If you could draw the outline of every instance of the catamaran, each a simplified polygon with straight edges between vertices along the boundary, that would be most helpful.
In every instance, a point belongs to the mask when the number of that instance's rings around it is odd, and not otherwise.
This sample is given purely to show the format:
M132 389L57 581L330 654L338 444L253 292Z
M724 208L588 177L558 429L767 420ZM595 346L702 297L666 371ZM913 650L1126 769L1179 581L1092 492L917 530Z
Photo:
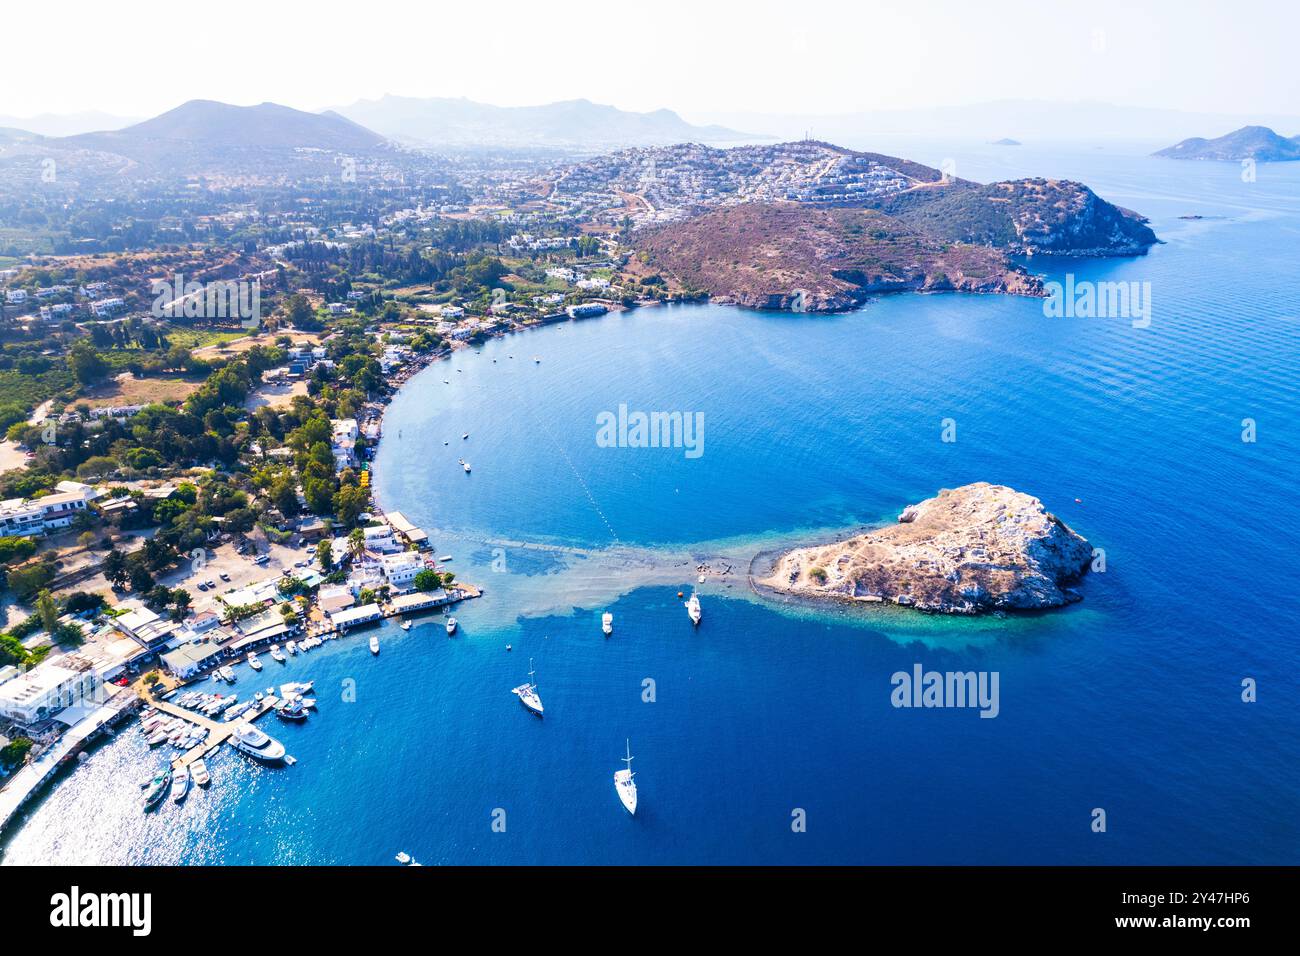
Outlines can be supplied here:
M630 752L630 740L627 740L627 756L622 760L627 764L627 768L615 771L614 778L617 792L624 806L630 814L635 815L637 804L637 787L634 780L635 775L631 768L631 762L633 758Z
M693 624L698 626L702 617L702 611L697 592L693 589L690 600L685 604L690 618Z
M543 705L536 691L536 685L533 681L535 674L531 657L530 659L529 681L512 689L512 693L516 694L523 705L538 716L543 716Z
M613 631L613 616L611 612L605 612L602 616L602 631L607 636L611 635Z

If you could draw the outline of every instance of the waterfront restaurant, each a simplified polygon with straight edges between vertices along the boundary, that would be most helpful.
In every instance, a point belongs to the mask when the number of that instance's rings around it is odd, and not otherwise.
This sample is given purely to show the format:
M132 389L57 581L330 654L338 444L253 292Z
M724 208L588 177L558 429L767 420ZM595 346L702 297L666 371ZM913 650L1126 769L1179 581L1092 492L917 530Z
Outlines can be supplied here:
M215 644L206 642L194 642L185 644L161 656L163 663L172 674L182 680L186 680L215 664L222 651L221 647Z
M383 612L379 604L373 603L346 609L330 615L331 624L341 631L354 626L378 620L383 617Z
M0 716L25 725L36 724L68 707L96 697L99 679L93 670L75 671L47 661L26 673L0 685Z

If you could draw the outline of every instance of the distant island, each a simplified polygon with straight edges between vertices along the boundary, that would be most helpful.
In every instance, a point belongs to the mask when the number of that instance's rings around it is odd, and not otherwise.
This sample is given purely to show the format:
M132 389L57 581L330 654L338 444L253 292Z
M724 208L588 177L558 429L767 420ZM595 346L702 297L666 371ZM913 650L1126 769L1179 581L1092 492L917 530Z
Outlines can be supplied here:
M835 543L792 550L779 558L767 577L754 580L757 586L784 593L831 600L894 604L937 613L970 614L1001 610L1034 610L1061 606L1082 599L1069 585L1086 573L1093 555L1090 544L1047 510L1038 499L1004 486L982 482L940 491L937 496L903 509L897 524Z
M1018 146L1022 145L1021 142L1011 138L1002 138L991 143L991 145L1010 146Z
M1260 162L1276 162L1300 160L1300 136L1287 138L1264 126L1246 126L1218 138L1208 139L1198 137L1190 138L1152 154L1158 157L1189 160L1236 161L1251 159Z

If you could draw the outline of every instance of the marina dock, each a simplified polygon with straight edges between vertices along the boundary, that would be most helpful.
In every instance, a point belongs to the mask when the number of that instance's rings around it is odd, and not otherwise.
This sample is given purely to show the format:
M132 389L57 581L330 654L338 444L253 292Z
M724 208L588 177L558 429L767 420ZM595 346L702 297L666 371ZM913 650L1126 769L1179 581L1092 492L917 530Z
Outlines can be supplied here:
M199 727L207 729L208 735L202 744L184 752L170 763L174 770L188 766L201 757L206 757L227 741L239 724L256 720L274 708L280 699L273 695L268 695L251 711L232 721L217 721L168 702L146 697L147 702L160 712L172 715Z

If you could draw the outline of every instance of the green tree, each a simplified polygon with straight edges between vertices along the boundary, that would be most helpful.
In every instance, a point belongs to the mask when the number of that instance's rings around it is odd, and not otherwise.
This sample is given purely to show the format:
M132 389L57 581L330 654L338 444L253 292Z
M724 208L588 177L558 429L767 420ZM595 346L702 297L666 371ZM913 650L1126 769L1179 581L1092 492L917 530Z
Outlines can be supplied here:
M441 584L441 578L438 572L427 568L418 572L414 578L414 586L419 590L425 592L433 591L439 588Z
M42 589L37 596L34 607L44 629L51 636L55 635L58 627L59 610L56 602L48 590Z
M68 354L67 363L78 383L84 386L92 385L100 381L107 375L109 367L100 354L88 340L82 339L74 343Z
M333 567L332 542L327 539L323 539L317 544L315 553L317 561L323 571L327 573L331 571Z

